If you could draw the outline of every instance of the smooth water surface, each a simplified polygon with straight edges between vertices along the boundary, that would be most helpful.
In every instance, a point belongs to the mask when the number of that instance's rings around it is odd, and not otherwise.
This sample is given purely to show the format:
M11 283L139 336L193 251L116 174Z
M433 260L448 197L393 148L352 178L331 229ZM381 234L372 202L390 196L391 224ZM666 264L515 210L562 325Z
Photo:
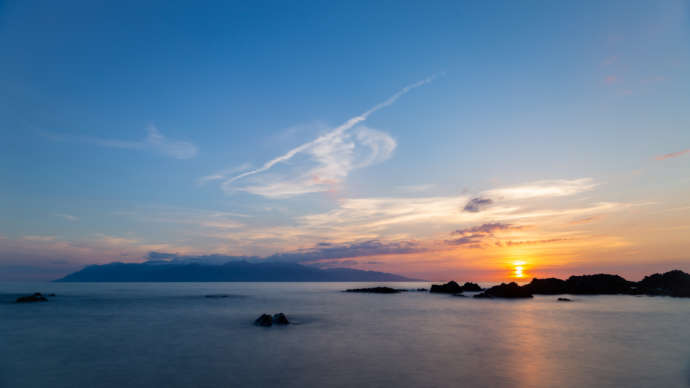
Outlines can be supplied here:
M539 296L529 300L484 300L416 292L387 295L341 293L343 289L376 285L369 283L38 283L29 284L0 284L0 387L241 387L245 386L322 387L690 387L690 299L623 296L572 296L573 302L557 302L555 296ZM285 327L260 328L252 325L254 319L262 313L284 312L296 324ZM36 291L58 294L47 303L13 304L15 296ZM420 283L394 283L397 288L429 287ZM206 294L228 294L228 298L205 298Z

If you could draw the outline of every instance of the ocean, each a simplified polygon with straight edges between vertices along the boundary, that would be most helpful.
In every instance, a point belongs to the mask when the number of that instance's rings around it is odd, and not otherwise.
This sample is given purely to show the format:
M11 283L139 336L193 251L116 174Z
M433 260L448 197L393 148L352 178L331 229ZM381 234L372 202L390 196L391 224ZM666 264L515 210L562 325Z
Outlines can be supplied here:
M417 292L386 295L342 293L343 289L383 285L376 283L0 283L0 387L387 387L690 387L690 299L641 296L569 296L574 302L556 302L557 296L537 296L528 300L490 300ZM256 327L252 323L260 314L284 312L294 324L283 327ZM17 295L37 292L57 294L45 303L13 304ZM397 288L429 287L429 283L390 283ZM228 295L222 298L207 298L205 295Z

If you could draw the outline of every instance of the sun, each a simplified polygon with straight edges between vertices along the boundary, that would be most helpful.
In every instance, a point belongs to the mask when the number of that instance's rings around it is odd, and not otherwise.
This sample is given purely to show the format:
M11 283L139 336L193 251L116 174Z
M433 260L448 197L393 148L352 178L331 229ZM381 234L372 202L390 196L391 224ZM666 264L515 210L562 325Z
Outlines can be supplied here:
M523 261L516 261L514 262L513 263L513 277L519 279L523 278L527 275L524 273L525 269L525 264L527 264Z

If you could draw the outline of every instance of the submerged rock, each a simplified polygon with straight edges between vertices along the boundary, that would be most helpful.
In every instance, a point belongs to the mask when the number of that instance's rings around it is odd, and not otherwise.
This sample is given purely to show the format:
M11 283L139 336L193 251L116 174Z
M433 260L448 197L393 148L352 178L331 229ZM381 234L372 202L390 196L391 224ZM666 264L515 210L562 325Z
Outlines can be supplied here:
M281 325L286 325L290 323L285 314L281 312L282 313L275 314L272 319L274 324Z
M31 294L33 295L22 296L16 299L16 303L21 303L40 302L47 301L46 297L45 297L40 293L36 292L38 293Z
M204 298L227 298L230 296L227 294L209 294L204 296L206 297Z
M556 299L558 300L556 301L565 302L571 302L572 300L568 298L560 297Z
M343 292L364 293L369 293L390 294L402 292L407 290L396 289L388 287L373 287L369 288L349 289L348 289Z
M524 287L520 287L516 282L512 282L507 284L503 283L500 285L492 287L488 289L484 292L473 297L477 298L532 298L533 296L531 292Z
M273 319L270 315L266 314L263 314L255 320L254 324L258 326L270 327L273 323Z

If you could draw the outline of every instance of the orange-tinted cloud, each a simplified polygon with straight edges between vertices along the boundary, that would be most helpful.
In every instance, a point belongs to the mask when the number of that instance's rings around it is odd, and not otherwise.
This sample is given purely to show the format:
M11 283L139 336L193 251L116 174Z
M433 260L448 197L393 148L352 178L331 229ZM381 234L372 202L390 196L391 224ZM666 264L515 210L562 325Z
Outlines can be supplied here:
M662 155L656 157L655 159L658 160L664 160L666 159L678 157L690 152L690 148L688 149L687 149Z

